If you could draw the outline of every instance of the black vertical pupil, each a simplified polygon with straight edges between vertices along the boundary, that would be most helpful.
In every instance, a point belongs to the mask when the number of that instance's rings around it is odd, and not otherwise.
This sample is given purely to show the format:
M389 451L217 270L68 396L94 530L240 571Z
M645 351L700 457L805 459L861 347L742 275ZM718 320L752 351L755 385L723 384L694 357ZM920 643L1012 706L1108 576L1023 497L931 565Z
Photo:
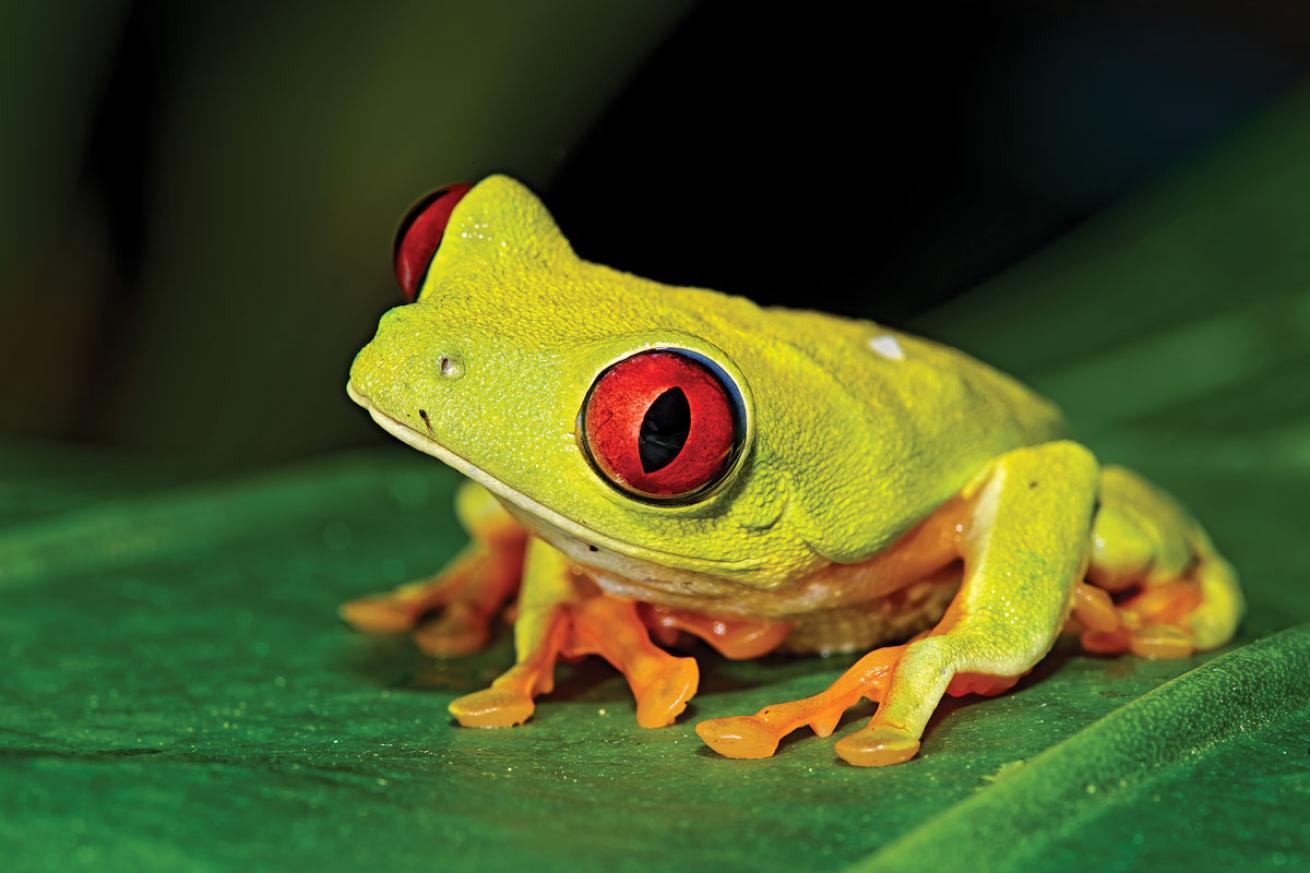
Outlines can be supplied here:
M675 387L660 394L646 411L640 428L639 443L640 459L644 473L651 473L662 469L675 459L685 444L690 429L691 413L688 401L683 391Z

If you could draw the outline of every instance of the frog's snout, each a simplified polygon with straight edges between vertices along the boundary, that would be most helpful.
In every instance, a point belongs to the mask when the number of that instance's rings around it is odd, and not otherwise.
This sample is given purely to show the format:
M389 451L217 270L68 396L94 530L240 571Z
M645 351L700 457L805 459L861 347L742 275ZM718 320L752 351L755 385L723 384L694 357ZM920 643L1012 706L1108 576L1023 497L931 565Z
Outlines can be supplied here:
M418 432L433 436L459 401L448 390L466 375L466 359L460 344L434 336L405 312L394 310L383 318L377 336L358 353L351 367L347 391L351 399L371 412L377 412Z

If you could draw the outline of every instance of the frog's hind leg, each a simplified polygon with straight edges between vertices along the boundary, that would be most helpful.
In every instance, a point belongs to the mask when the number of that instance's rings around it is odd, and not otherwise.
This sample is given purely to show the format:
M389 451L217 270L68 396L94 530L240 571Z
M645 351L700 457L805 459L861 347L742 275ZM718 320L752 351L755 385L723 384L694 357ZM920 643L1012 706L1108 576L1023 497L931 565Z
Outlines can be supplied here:
M840 740L835 749L847 762L859 766L878 766L902 762L916 755L923 730L941 698L954 685L957 692L977 690L996 694L1038 663L1051 648L1070 609L1074 584L1083 577L1088 559L1088 538L1096 492L1097 464L1088 450L1067 441L1016 450L999 458L990 471L965 490L971 509L960 544L965 566L964 583L944 618L928 637L909 644L897 662L883 700L868 727Z
M1093 529L1093 554L1087 577L1096 587L1080 586L1079 603L1096 605L1074 609L1084 648L1099 653L1132 652L1147 658L1184 657L1199 649L1212 649L1228 641L1235 631L1244 606L1236 575L1230 565L1220 556L1199 524L1173 499L1132 472L1118 467L1107 467L1101 472L1099 507ZM1119 600L1115 604L1104 591L1113 592Z
M457 516L473 540L450 564L430 578L400 586L392 591L351 601L339 607L342 618L358 630L370 633L395 633L409 631L420 648L431 654L446 655L464 654L484 647L490 637L492 624L504 604L518 591L527 534L484 487L466 480L457 491L455 505Z
M698 733L714 750L731 757L768 757L782 734L807 722L820 736L832 732L843 709L864 695L880 702L869 726L840 740L835 749L848 763L863 767L898 763L914 757L927 722L945 693L1001 693L1049 652L1070 609L1074 584L1082 578L1088 559L1090 531L1098 466L1088 451L1072 443L1062 442L1020 449L1002 456L962 494L965 512L956 549L965 566L963 582L945 616L931 632L904 645L874 650L826 691L806 700L763 709L753 717L715 720L697 726Z

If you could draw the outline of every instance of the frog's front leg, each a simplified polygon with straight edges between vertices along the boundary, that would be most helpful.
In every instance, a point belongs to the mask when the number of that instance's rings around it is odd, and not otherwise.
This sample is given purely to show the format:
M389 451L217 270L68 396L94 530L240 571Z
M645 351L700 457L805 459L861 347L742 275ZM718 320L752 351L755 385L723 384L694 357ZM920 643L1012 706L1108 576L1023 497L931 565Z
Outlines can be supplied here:
M864 695L880 703L869 726L839 741L836 752L852 765L874 766L898 763L915 756L926 724L945 692L999 692L1032 667L1050 650L1071 608L1073 587L1082 577L1089 558L1091 522L1097 487L1097 462L1086 449L1067 441L1016 450L1001 457L961 495L966 508L956 549L965 566L964 582L944 617L930 633L907 644L877 650L862 659L827 691L807 700L766 708L752 717L714 720L697 725L698 734L715 750L730 757L765 757L772 754L781 735L808 723L821 735L830 734L844 710Z
M370 633L393 633L409 631L420 648L431 655L461 655L483 648L490 638L490 627L503 606L518 590L527 538L526 532L483 486L466 480L456 492L455 513L473 541L434 577L400 586L392 591L355 600L340 606L341 617L358 630Z
M507 727L525 722L535 709L534 697L552 691L555 662L559 656L575 657L598 653L624 674L637 702L637 721L642 727L653 728L669 725L682 712L697 689L699 676L695 659L670 655L652 643L634 602L606 596L558 550L536 537L529 539L515 626L516 664L485 689L453 700L449 711L467 727Z

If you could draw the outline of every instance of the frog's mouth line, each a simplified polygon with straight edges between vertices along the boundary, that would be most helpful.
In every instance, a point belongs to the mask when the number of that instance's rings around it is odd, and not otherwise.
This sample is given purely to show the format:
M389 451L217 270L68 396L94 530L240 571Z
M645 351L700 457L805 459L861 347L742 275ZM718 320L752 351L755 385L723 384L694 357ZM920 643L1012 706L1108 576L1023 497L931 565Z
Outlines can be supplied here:
M365 409L379 426L407 445L441 461L498 496L507 500L533 517L589 544L597 544L616 553L636 560L661 562L718 575L730 570L739 573L758 569L758 561L722 560L640 547L602 534L541 504L490 475L464 458L402 422L377 409L368 398L361 394L348 381L347 392L350 399Z

